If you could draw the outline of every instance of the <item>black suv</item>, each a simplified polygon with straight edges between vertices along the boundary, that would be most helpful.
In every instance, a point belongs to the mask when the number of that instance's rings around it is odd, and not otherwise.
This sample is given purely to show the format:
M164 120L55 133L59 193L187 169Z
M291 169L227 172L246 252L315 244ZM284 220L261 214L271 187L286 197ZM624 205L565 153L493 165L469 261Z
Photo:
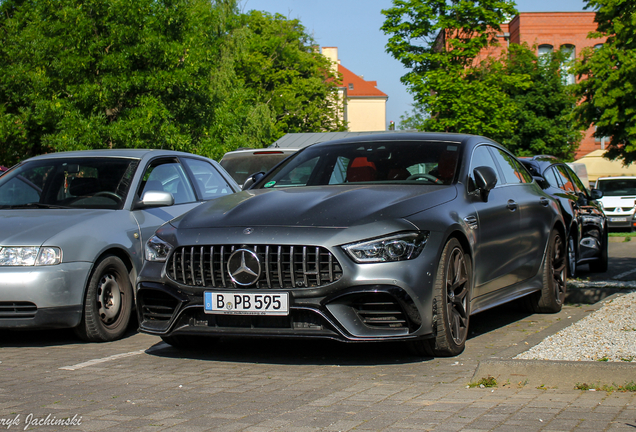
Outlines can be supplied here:
M518 158L530 172L542 188L549 194L558 199L563 217L568 229L567 251L568 275L573 278L577 276L577 265L588 264L591 272L607 272L608 260L608 238L607 221L602 206L597 200L603 196L602 192L596 189L588 190L580 179L568 165L553 156L543 156L525 157Z

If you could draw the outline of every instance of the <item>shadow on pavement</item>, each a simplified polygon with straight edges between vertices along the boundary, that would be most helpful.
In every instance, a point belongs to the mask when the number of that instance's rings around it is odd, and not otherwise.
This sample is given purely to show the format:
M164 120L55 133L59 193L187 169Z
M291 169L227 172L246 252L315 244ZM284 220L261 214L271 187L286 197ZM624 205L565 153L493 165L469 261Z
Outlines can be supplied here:
M405 343L395 342L374 342L346 343L330 340L248 338L244 337L215 339L203 337L196 341L202 345L187 349L178 349L162 342L155 345L146 351L151 355L169 358L185 358L212 361L278 364L332 365L347 366L382 365L416 363L433 360L431 357L420 357L412 354ZM528 313L514 302L471 317L469 344L472 339L527 317Z

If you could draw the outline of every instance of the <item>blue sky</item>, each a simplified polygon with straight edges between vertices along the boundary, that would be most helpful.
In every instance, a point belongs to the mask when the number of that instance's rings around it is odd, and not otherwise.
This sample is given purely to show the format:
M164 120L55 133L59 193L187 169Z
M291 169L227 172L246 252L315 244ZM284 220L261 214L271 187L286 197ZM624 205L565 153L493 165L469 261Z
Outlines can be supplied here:
M407 72L400 63L384 51L388 38L380 29L385 19L380 10L391 8L392 0L322 0L318 1L302 0L241 0L242 10L261 10L273 13L279 13L291 19L299 19L320 46L338 47L338 53L342 65L359 75L363 75L366 80L377 81L377 87L389 96L387 104L387 124L391 119L398 125L401 115L411 111L412 98L399 78ZM582 11L585 5L585 0L517 0L517 9L521 12L552 11Z

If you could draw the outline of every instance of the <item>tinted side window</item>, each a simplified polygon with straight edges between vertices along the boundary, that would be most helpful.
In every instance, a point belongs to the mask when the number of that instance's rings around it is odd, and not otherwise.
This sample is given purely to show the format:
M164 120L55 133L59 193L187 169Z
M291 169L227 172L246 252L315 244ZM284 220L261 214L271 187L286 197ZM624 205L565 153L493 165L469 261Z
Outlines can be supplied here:
M553 187L560 188L559 181L558 183L557 177L554 170L554 167L547 168L543 175L544 179Z
M559 178L559 182L562 184L561 189L570 192L575 192L574 186L564 166L558 165L556 168L556 174Z
M497 174L498 173L497 169L491 154L486 145L483 145L476 148L473 153L471 162L470 166L470 170L471 176L474 168L481 166L487 166L493 168Z
M504 176L505 183L512 184L516 184L521 183L522 176L517 170L516 164L515 160L511 156L504 152L498 149L494 149L494 156L500 166Z

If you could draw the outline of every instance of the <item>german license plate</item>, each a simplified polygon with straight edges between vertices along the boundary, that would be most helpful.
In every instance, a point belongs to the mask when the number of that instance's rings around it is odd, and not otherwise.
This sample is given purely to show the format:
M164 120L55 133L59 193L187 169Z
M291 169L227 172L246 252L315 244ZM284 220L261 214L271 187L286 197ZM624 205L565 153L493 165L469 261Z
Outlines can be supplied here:
M204 294L204 312L210 314L256 315L270 315L285 316L289 314L288 292L255 293L243 292L214 292L206 291Z
M627 220L627 218L623 217L611 217L610 220L612 222L626 222Z

